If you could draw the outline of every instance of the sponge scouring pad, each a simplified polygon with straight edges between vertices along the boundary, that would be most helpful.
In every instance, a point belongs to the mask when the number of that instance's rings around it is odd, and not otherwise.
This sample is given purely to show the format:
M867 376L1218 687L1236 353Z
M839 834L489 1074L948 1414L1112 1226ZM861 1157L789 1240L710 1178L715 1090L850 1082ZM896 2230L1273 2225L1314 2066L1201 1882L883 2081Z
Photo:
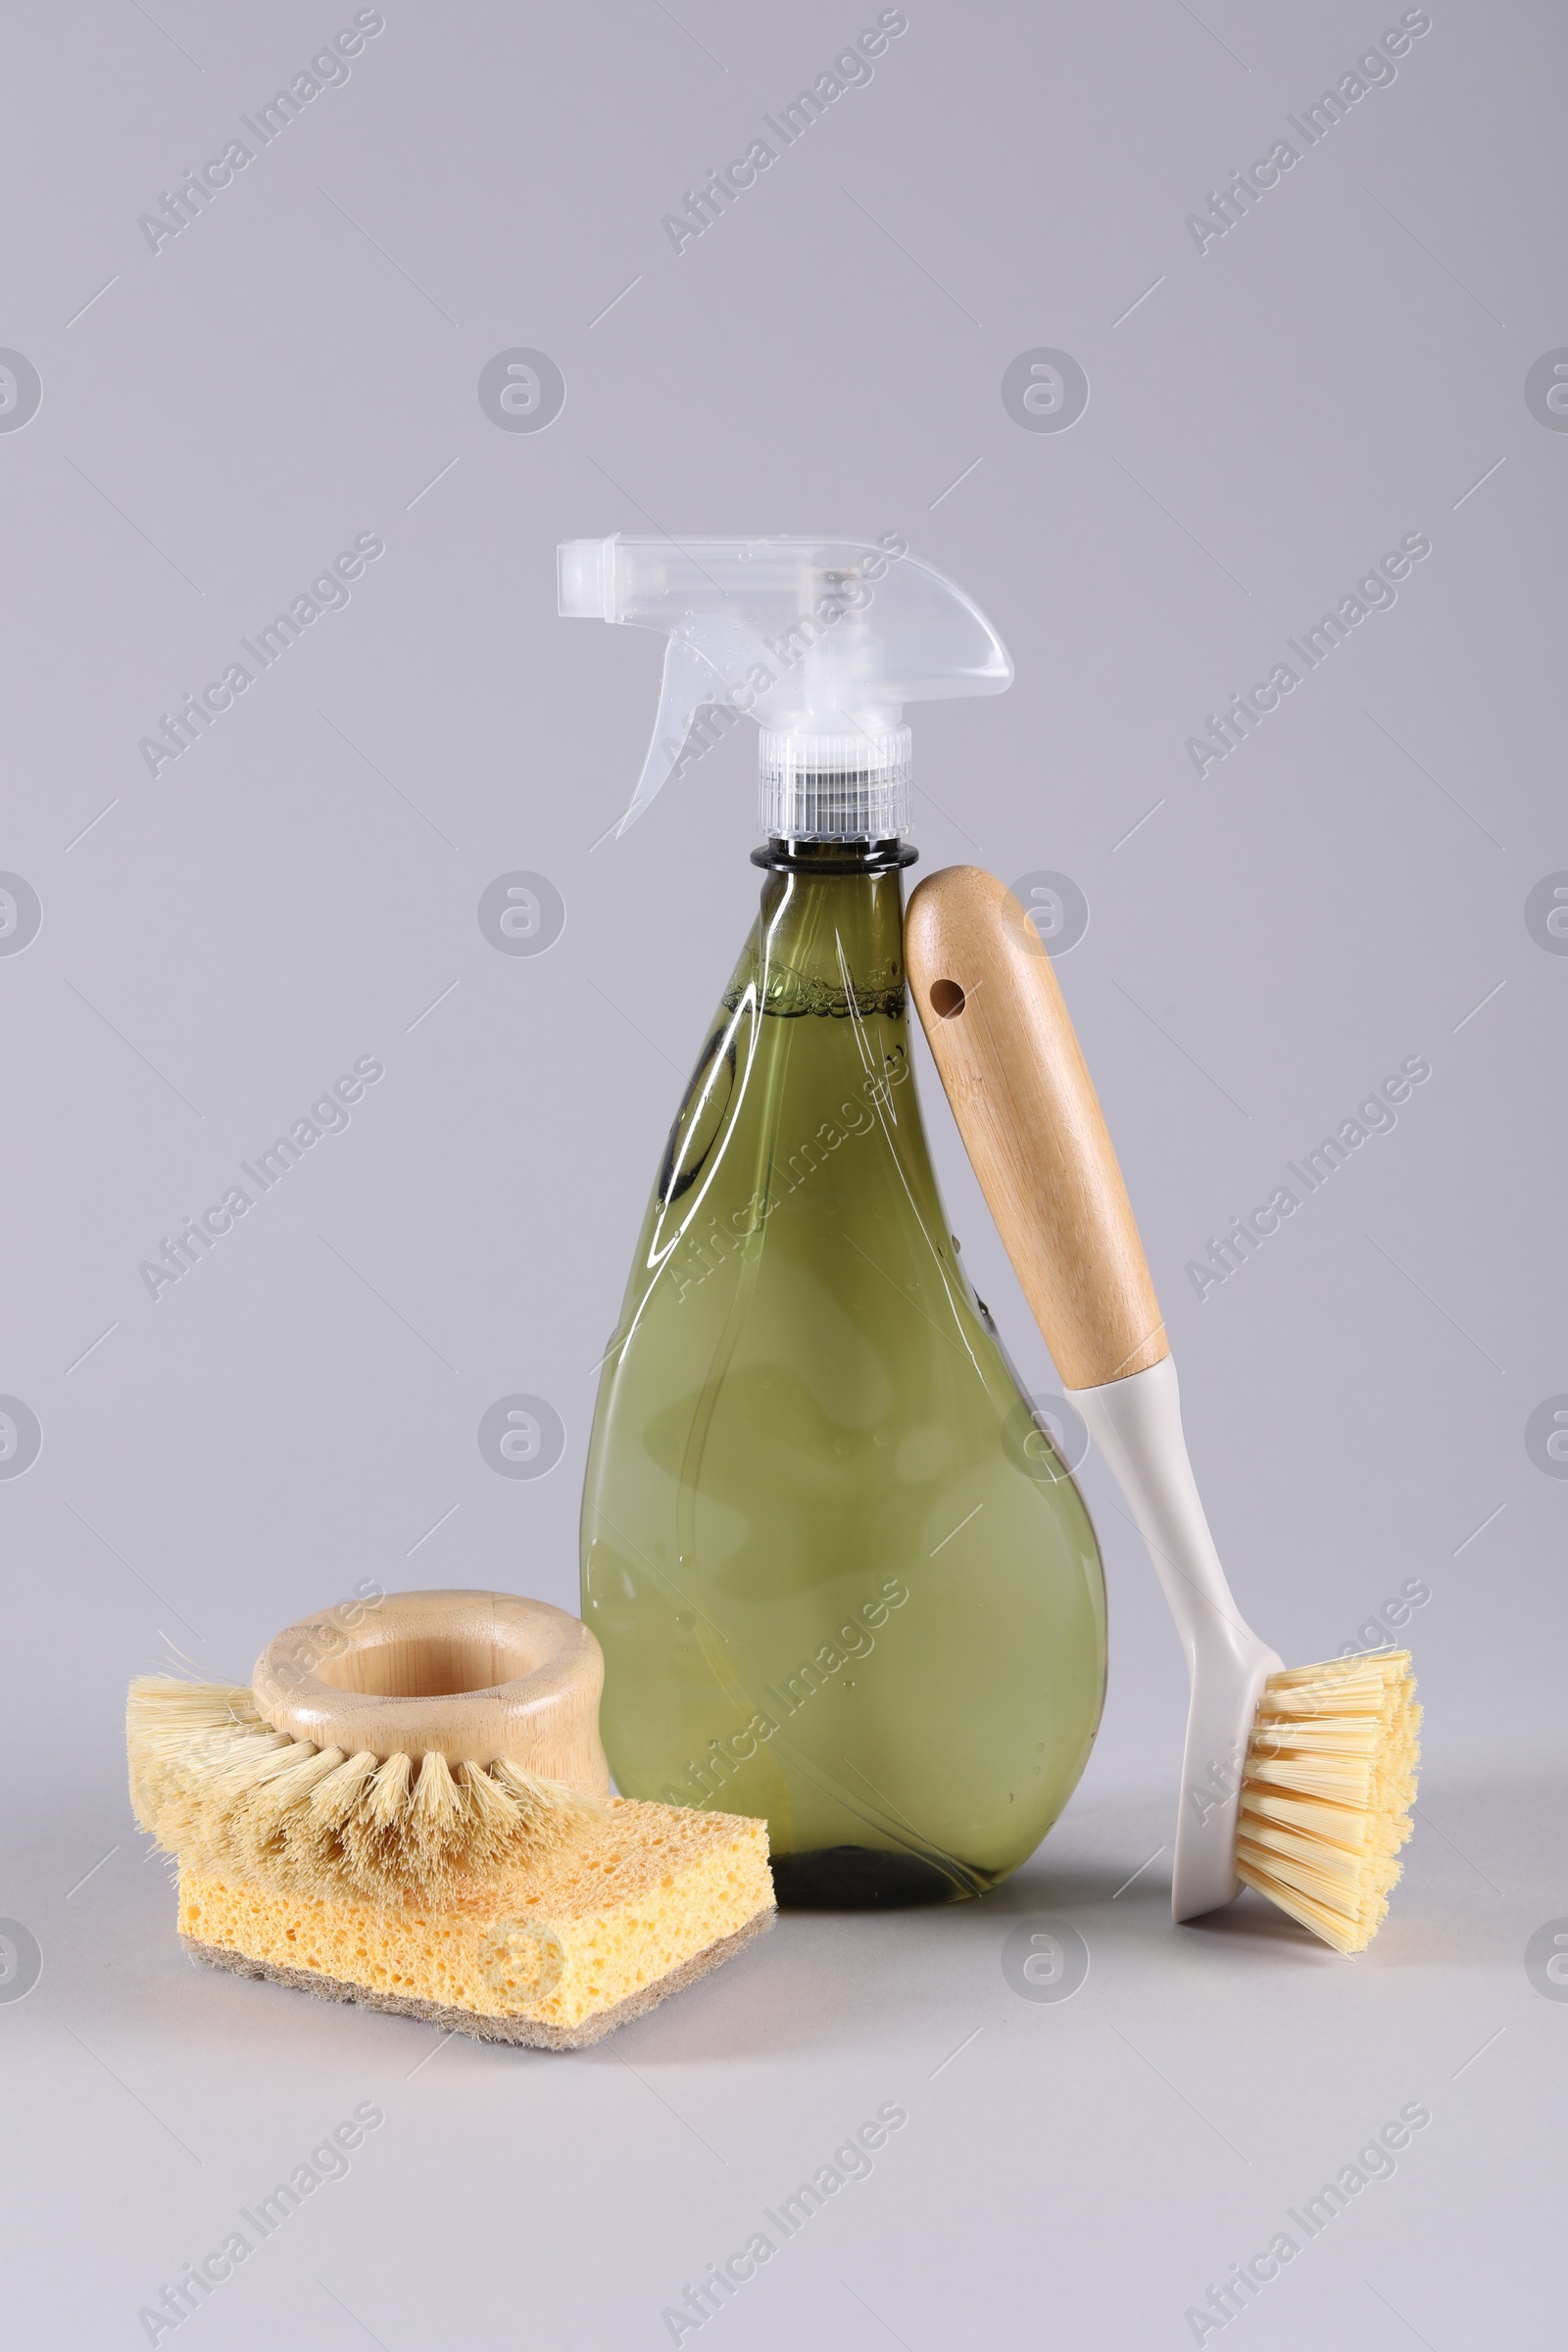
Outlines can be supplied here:
M240 1974L273 1979L317 1994L415 2017L475 2036L557 2049L583 2047L718 1965L772 1922L774 1907L764 1823L756 1820L612 1798L601 1818L571 1842L438 1907L389 1911L354 1898L311 1899L254 1882L180 1871L179 1930L194 1957Z

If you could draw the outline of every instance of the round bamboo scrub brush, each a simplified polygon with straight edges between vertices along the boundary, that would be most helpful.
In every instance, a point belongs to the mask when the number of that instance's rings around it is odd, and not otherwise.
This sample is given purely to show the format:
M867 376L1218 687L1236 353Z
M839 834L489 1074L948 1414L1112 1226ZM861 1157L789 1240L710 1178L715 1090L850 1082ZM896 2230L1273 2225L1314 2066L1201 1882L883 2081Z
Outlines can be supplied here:
M286 1628L260 1655L250 1688L145 1675L132 1684L126 1710L131 1794L138 1820L189 1869L219 1877L227 1873L312 1899L360 1898L387 1907L447 1901L468 1885L564 1846L600 1811L611 1786L597 1722L605 1666L596 1637L577 1619L547 1604L500 1592L461 1591L388 1595L352 1628L327 1613Z

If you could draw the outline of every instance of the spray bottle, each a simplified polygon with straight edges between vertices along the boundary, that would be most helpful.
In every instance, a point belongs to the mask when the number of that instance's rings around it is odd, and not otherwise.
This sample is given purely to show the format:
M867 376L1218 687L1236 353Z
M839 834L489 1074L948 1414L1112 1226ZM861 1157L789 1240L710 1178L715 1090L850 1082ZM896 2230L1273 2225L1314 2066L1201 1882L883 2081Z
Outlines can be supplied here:
M906 704L1004 690L1013 667L995 630L962 591L891 536L879 542L795 538L568 541L558 552L561 613L657 629L668 639L655 733L621 831L707 744L746 713L760 724L761 906L701 1049L665 1147L601 1378L581 1520L583 1612L607 1657L602 1736L625 1795L767 1817L780 1902L820 1908L942 1901L982 1894L1032 1853L1076 1786L1098 1727L1104 1685L1104 1592L1099 1552L1086 1510L961 1266L929 1160L912 1068L902 944L910 751Z

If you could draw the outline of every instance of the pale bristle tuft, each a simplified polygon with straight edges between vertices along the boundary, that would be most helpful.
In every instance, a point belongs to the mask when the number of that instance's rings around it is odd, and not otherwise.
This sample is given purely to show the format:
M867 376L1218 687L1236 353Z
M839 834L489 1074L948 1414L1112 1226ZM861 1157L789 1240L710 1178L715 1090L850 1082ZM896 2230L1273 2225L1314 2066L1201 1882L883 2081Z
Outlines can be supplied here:
M1411 1834L1421 1718L1408 1652L1378 1652L1277 1673L1267 1680L1252 1728L1243 1776L1237 1848L1237 1876L1344 1954L1361 1953L1381 1925L1402 1867L1396 1857Z
M441 1756L354 1754L291 1740L261 1718L249 1688L147 1676L130 1685L126 1723L132 1805L141 1824L184 1865L203 1875L256 1880L286 1893L323 1899L349 1895L391 1906L449 1903L470 1885L565 1844L600 1808L563 1784L540 1780L510 1760L451 1765Z

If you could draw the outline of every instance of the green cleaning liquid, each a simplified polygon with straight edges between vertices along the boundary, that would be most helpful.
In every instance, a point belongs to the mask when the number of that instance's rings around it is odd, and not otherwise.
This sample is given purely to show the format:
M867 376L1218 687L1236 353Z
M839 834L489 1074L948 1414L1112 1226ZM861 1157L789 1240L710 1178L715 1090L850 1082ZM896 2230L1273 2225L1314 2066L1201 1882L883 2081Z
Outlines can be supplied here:
M1082 1772L1101 1717L1105 1668L1104 1589L1096 1539L1078 1493L1019 1391L990 1318L963 1273L931 1168L913 1077L902 953L902 852L897 840L786 839L755 854L766 870L758 921L719 1006L669 1137L603 1371L587 1469L582 1527L582 1611L606 1652L602 1735L619 1789L635 1797L767 1817L780 1902L834 1907L951 1900L982 1893L1027 1859L1056 1818Z

